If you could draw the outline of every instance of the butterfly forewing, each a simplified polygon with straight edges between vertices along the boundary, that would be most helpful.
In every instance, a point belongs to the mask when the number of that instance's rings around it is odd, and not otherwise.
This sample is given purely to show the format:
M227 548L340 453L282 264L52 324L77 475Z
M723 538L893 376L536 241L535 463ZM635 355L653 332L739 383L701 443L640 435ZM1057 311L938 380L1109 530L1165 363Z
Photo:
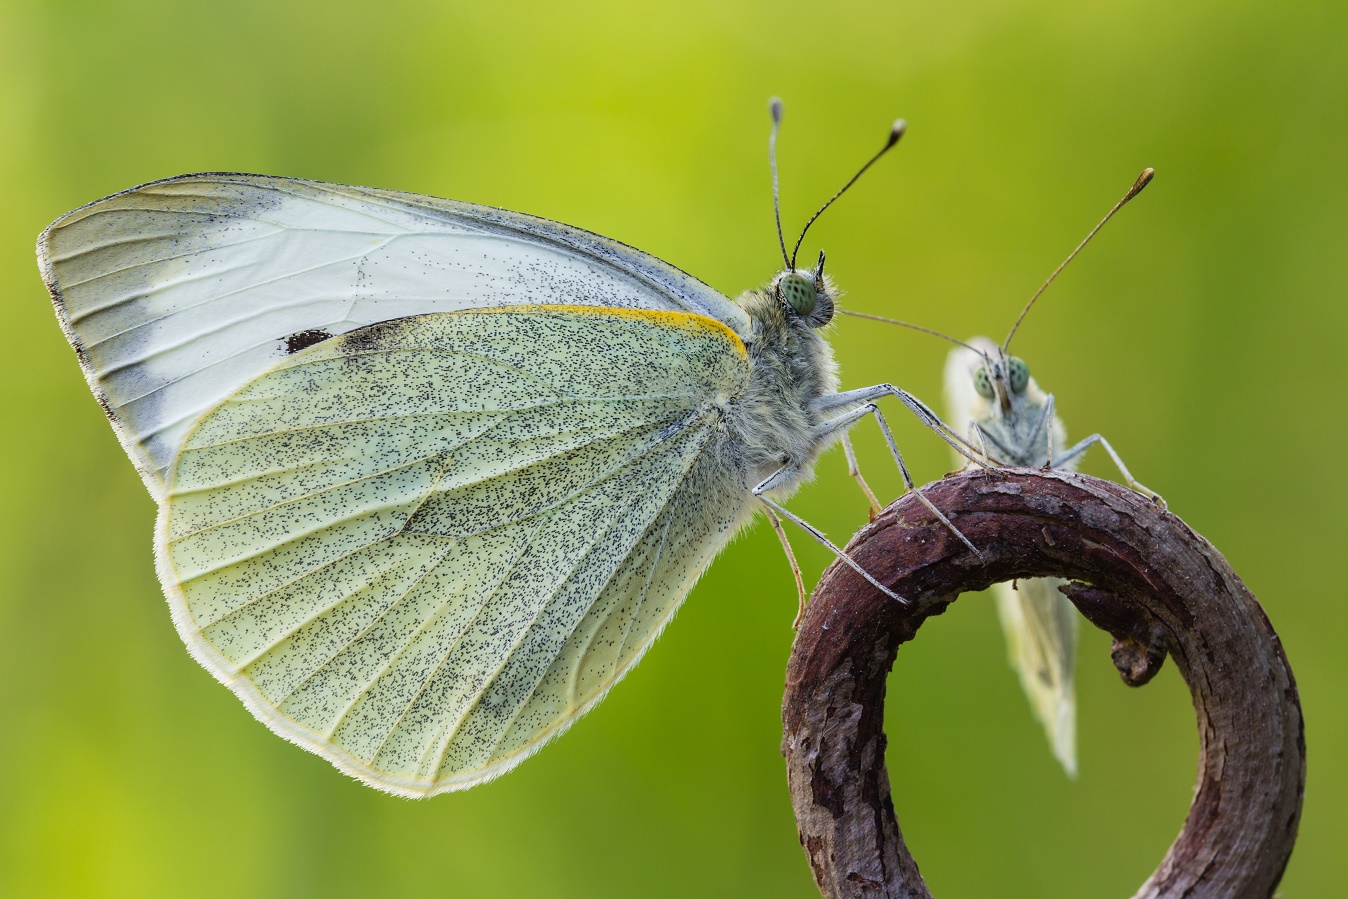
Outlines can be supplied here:
M196 655L270 726L375 786L412 796L468 786L508 770L592 705L642 656L707 563L746 515L747 494L721 439L716 399L743 391L749 372L743 345L725 325L695 315L565 307L528 307L418 316L356 330L290 356L200 417L170 472L159 528L160 567L180 631Z
M96 202L60 218L39 238L39 260L63 327L124 445L156 499L163 496L164 476L185 434L202 414L296 349L375 322L434 312L527 304L554 303L687 312L711 317L744 335L747 319L728 299L670 265L622 244L565 225L501 210L403 193L254 175L207 174L154 182Z

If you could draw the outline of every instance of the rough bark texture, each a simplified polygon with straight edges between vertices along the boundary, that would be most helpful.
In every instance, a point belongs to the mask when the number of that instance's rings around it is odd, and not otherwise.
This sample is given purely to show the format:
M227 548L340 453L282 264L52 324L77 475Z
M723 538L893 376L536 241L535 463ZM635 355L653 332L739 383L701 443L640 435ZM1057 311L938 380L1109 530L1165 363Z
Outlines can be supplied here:
M1181 833L1135 899L1230 897L1268 899L1282 875L1296 835L1304 786L1303 722L1295 683L1277 636L1254 598L1218 552L1177 518L1127 488L1071 472L1004 470L962 473L925 487L924 494L976 544L987 560L981 564L910 495L891 505L848 546L852 558L910 602L904 607L883 596L847 567L835 564L824 574L802 622L788 666L783 749L802 846L824 897L929 897L929 892L904 844L894 812L884 758L883 708L886 678L900 644L912 638L926 617L943 611L959 594L1016 578L1054 575L1085 582L1067 591L1086 617L1116 637L1112 657L1126 683L1141 685L1151 678L1168 653L1191 689L1202 742L1197 791Z

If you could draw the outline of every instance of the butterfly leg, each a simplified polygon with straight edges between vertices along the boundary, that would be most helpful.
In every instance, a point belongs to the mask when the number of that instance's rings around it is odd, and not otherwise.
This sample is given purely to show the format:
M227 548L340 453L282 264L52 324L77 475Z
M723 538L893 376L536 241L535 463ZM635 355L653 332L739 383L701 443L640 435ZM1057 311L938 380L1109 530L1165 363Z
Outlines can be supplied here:
M1109 455L1130 488L1147 496L1165 508L1166 504L1164 498L1154 491L1134 479L1120 457L1106 439L1101 435L1097 433L1086 438L1065 451L1055 463L1059 466L1064 466L1070 464L1082 455L1091 446L1097 443L1101 444Z
M854 410L885 396L894 396L926 426L936 433L961 455L983 468L991 467L978 457L979 450L954 431L934 412L920 400L911 394L890 384L882 384L825 396L813 401L810 406L811 411L820 414Z
M1046 452L1047 461L1044 468L1052 468L1054 464L1053 457L1053 413L1055 402L1054 396L1049 394L1045 403L1044 410L1037 422L1026 443L1032 446L1042 431L1047 427Z
M982 430L975 421L970 423L968 442L972 445L977 439L979 452L985 462L991 461L987 447L987 443Z
M766 496L766 493L795 477L797 470L795 466L787 465L780 469L753 488L752 492L766 506L768 510L798 526L888 597L906 605L908 601L882 584L854 560L832 542L819 530Z
M993 444L996 449L1008 457L1012 455L1011 451L992 433L988 432L975 421L971 426L971 433L977 437L986 468L1005 466L1009 464L996 457L991 456L987 449L988 443Z
M867 498L870 509L870 518L873 522L876 515L880 513L882 507L875 495L869 487L859 470L855 454L848 435L844 432L841 438L842 445L848 466L849 475L855 480Z
M797 629L800 621L804 614L808 599L801 571L779 517L771 508L766 508L765 512L785 552L793 574L798 591L798 610L791 626L793 630Z
M958 528L917 489L885 418L874 403L867 404L838 416L817 426L820 437L825 438L839 431L844 431L867 415L873 415L881 431L901 474L906 490L914 493L918 498L980 561L984 560L983 556Z

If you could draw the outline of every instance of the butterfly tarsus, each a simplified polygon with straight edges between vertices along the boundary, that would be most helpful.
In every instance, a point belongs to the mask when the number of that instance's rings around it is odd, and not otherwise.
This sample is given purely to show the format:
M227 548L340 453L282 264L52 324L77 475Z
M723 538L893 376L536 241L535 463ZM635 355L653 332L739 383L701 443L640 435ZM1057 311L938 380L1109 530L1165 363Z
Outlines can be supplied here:
M995 467L998 463L989 453L987 447L987 438L992 435L986 435L984 431L976 422L971 422L970 431L971 438L976 438L979 443L979 451L983 458L986 467L990 468Z
M1037 441L1039 434L1047 428L1046 452L1048 461L1046 467L1053 467L1053 439L1052 426L1055 402L1053 394L1048 394L1044 404L1044 409L1026 443L1032 445Z

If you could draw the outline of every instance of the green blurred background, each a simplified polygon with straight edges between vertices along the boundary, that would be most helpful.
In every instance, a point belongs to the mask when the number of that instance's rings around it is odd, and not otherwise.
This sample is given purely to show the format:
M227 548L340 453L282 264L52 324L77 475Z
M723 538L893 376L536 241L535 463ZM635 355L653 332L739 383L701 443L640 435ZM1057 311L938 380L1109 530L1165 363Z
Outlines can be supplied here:
M1348 326L1348 7L1320 2L898 2L828 6L796 2L572 3L100 3L0 0L0 280L6 311L0 356L0 719L0 893L9 896L806 897L816 895L793 826L779 750L779 706L796 597L773 534L762 523L724 553L642 666L575 730L507 777L469 792L414 803L374 792L272 735L188 657L172 628L151 564L153 506L88 392L51 312L32 257L36 233L63 211L140 182L194 170L245 170L415 191L526 211L610 235L669 260L732 295L771 276L778 265L766 167L767 97L788 101L781 148L784 220L791 231L877 147L896 114L911 122L904 144L815 228L804 254L824 246L851 308L900 316L959 334L1002 334L1027 296L1147 164L1158 177L1045 296L1016 341L1076 436L1104 432L1139 476L1222 550L1265 605L1300 679L1311 761L1301 838L1282 887L1286 897L1342 895L1348 880L1348 659L1341 569L1348 493L1324 459L1348 439L1341 357ZM1191 794L1197 743L1188 696L1172 665L1147 689L1127 690L1109 665L1104 634L1085 633L1080 666L1081 779L1070 783L1056 767L1008 667L988 599L961 601L900 653L887 710L896 807L924 874L940 897L1128 895L1150 872L1179 828ZM832 332L847 387L891 379L936 402L946 347L928 337L845 319ZM866 519L836 450L793 508L842 540ZM945 446L892 412L919 481L948 469ZM872 484L892 498L899 482L872 427L856 438ZM811 578L828 559L798 539ZM1114 478L1106 458L1092 457L1086 470Z

